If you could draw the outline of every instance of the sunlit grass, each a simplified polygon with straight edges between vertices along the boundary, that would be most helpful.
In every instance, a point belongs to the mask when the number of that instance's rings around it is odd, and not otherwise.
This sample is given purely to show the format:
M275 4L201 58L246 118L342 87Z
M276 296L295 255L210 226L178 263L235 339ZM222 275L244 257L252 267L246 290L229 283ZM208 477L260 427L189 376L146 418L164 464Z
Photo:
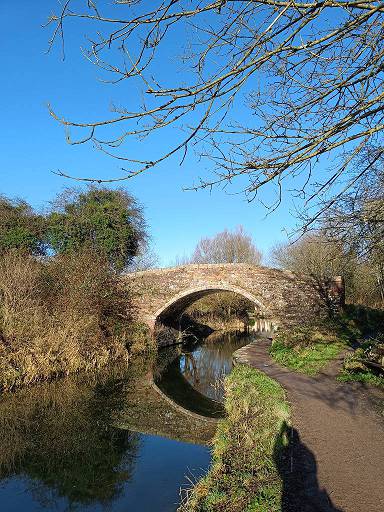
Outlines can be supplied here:
M318 373L332 360L336 358L345 346L342 342L324 343L317 343L303 347L299 346L296 347L288 346L279 340L271 345L270 353L274 360L281 365L302 373L312 376Z
M282 485L277 466L282 449L287 443L286 434L286 426L289 419L289 409L283 390L279 384L261 372L250 367L241 365L235 368L226 380L226 408L228 417L220 422L213 444L213 462L209 473L193 489L187 501L180 509L184 512L280 512Z
M342 371L336 379L340 382L360 382L365 383L369 385L376 386L384 389L384 377L376 375L372 372L368 371L364 373L354 373L346 371Z

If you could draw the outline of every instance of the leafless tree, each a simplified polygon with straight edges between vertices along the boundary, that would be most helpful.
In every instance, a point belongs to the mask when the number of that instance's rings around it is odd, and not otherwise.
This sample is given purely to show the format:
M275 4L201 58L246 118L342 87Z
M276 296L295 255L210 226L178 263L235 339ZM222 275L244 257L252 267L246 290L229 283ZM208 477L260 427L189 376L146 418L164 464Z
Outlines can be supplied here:
M328 284L335 276L340 275L344 277L347 302L376 308L384 306L383 295L383 283L379 265L375 258L359 255L352 243L352 238L348 237L337 239L335 232L332 239L330 233L326 229L321 233L313 233L305 235L295 243L285 243L276 245L271 251L271 262L279 267L303 274L310 275L320 289L325 286L325 293ZM326 292L323 297L328 297Z
M149 242L145 242L147 243L142 244L137 255L133 258L129 265L123 271L128 273L149 270L149 269L157 267L159 263L159 258L155 251L150 247Z
M334 310L334 300L331 292L334 278L340 275L344 277L346 284L346 288L348 300L350 300L350 290L352 281L351 276L354 269L354 260L346 255L344 251L343 244L337 241L331 242L321 233L313 233L302 236L296 243L280 244L274 247L271 252L271 259L277 266L302 274L310 276L330 314L332 315Z
M379 149L370 146L354 172L357 174L369 164L371 170L365 175L364 180L359 181L349 190L340 195L337 204L326 204L322 207L323 213L319 218L323 232L329 240L338 240L349 254L354 254L358 259L360 265L364 272L358 272L362 277L365 273L365 281L371 283L372 296L375 297L375 288L379 293L384 306L384 157ZM364 281L360 279L360 287L364 288ZM372 278L376 285L372 287Z
M329 280L340 274L344 275L349 265L349 261L344 252L342 244L336 242L332 243L323 235L316 233L306 235L296 242L292 244L288 243L277 244L271 251L271 259L273 263L279 267L293 271L301 274L310 275L320 282Z
M323 232L333 239L343 240L345 245L348 249L356 252L360 257L377 259L380 255L384 258L384 154L375 164L371 164L370 172L366 175L364 180L359 182L347 192L341 195L337 205L326 204L326 212L320 219ZM362 167L372 159L372 148L361 163Z
M197 245L188 263L246 263L260 265L262 256L261 253L254 244L250 235L245 232L242 226L238 226L234 231L225 230L217 234L211 238L202 238Z
M279 201L286 181L292 189L291 177L297 178L295 189L309 201L320 194L329 194L336 202L341 189L346 190L355 183L356 177L348 174L351 165L369 143L383 151L384 105L383 75L384 71L384 2L379 0L152 0L115 0L111 6L95 0L66 0L58 13L50 17L49 24L54 29L50 45L63 41L68 20L84 21L93 33L84 52L87 59L101 70L103 78L113 84L130 83L128 107L114 107L110 117L98 120L71 120L51 108L51 115L67 129L67 139L70 144L92 143L100 150L119 160L123 167L121 176L111 176L110 181L127 179L151 168L177 153L183 161L191 145L211 162L212 178L197 180L192 188L226 185L235 180L251 201L265 184L274 183L277 193L275 206ZM144 159L139 144L123 145L133 137L144 138L172 128L169 147ZM76 141L69 132L71 128L85 131ZM183 50L178 66L175 60L181 46ZM65 177L71 173L59 171Z

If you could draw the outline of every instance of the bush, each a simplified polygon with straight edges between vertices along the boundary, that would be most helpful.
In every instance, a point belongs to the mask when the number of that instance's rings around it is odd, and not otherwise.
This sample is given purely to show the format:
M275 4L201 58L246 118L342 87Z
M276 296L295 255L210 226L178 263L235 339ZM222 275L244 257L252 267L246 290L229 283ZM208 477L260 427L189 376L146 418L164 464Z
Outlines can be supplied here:
M53 204L53 209L47 219L46 241L56 254L76 253L87 248L105 255L111 266L120 271L131 262L133 257L145 246L147 238L142 209L134 197L123 190L112 190L92 186L85 190L67 189L57 197Z
M89 251L81 251L76 255L63 255L47 261L39 260L27 254L12 251L0 257L0 388L7 390L39 380L104 366L111 361L128 361L127 341L130 331L129 296L120 283L118 276L113 272L105 259Z
M103 254L113 268L121 271L126 267L135 263L133 258L138 257L144 265L150 264L155 259L148 256L147 245L148 240L142 207L132 195L121 189L115 190L93 186L89 186L86 190L78 189L65 189L51 204L51 212L45 215L36 213L26 201L8 198L0 194L0 255L12 250L20 250L36 256L45 256L53 254L76 254L85 250L91 250L99 254Z
M367 367L363 364L362 358L364 355L364 350L360 348L353 353L346 356L343 363L343 369L347 371L352 373L357 372L367 372Z
M376 309L365 306L348 304L345 307L343 315L340 316L340 321L352 327L362 335L375 335L380 333L384 333L384 310Z
M45 253L45 247L43 242L45 227L45 221L44 217L34 212L31 206L23 200L12 200L0 195L0 254L13 249L23 250L36 255Z

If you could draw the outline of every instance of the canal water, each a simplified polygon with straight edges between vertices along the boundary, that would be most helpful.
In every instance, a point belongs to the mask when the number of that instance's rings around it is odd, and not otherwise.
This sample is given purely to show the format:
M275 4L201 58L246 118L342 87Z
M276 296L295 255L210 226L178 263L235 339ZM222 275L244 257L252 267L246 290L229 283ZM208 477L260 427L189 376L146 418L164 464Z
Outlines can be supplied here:
M210 459L209 442L214 434L218 418L224 416L222 379L231 369L233 351L250 342L250 337L228 334L213 334L202 343L161 349L156 361L140 360L133 362L128 369L115 368L92 375L79 375L0 396L0 512L74 511L153 512L175 512L187 489L208 470Z

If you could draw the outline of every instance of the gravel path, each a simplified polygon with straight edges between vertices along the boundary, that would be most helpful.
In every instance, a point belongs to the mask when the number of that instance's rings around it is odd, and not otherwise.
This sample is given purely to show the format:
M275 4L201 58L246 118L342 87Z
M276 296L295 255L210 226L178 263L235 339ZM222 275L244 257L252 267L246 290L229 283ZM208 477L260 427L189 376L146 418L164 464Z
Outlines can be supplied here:
M275 364L268 354L269 341L254 341L234 353L235 362L248 364L261 370L279 382L286 390L288 399L292 405L293 425L291 432L291 454L288 466L282 472L284 485L283 496L283 512L384 512L384 419L379 413L379 407L383 405L384 393L360 383L338 383L335 379L340 363L340 359L335 361L318 376L312 377L290 371Z

